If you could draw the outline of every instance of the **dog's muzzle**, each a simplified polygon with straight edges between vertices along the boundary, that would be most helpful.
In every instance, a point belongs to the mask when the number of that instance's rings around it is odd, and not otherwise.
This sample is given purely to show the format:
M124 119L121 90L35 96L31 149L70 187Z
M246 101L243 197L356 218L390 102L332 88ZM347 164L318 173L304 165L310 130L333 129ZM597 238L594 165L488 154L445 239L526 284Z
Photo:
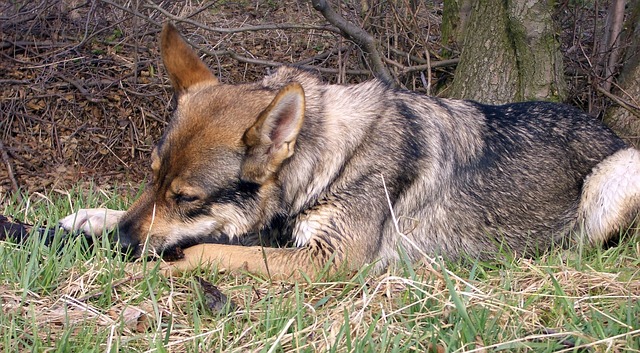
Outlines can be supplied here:
M133 257L134 258L140 256L139 251L139 247L140 243L139 240L131 236L127 229L123 227L119 227L116 236L117 244L119 244L120 250L123 254L129 257Z

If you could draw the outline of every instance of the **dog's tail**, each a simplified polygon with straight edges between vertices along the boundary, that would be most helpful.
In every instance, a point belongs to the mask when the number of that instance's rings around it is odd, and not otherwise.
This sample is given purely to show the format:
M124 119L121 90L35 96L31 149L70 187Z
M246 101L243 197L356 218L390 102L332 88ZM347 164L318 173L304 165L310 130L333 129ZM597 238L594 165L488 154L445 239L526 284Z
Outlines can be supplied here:
M579 208L579 226L589 242L596 244L602 244L631 225L640 212L640 152L634 148L626 148L615 153L599 163L585 181Z

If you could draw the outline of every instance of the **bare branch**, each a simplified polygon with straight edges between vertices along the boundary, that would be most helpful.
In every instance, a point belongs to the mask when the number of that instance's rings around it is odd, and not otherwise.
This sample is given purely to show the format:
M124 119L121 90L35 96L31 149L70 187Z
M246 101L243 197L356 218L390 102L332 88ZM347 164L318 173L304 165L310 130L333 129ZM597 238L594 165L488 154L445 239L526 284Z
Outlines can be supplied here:
M399 63L390 59L384 58L385 62L396 67L400 69L400 74L405 74L418 71L422 71L429 70L434 68L443 67L454 66L458 64L460 60L458 58L432 62L429 64L418 65L412 66L406 66Z
M630 113L640 119L640 107L636 106L620 97L613 94L601 87L597 87L598 92L599 92L607 97L629 112Z
M608 93L611 89L612 81L615 73L615 69L618 64L621 51L620 38L623 28L625 5L625 0L613 0L610 6L607 22L607 30L605 42L606 49L609 53L609 57L605 66L603 75L605 80L602 86Z
M394 84L393 77L386 66L382 55L379 50L379 45L375 38L361 28L348 21L339 14L328 4L326 0L312 0L313 7L323 15L330 23L339 28L344 36L360 45L369 56L374 74L377 78L389 84Z

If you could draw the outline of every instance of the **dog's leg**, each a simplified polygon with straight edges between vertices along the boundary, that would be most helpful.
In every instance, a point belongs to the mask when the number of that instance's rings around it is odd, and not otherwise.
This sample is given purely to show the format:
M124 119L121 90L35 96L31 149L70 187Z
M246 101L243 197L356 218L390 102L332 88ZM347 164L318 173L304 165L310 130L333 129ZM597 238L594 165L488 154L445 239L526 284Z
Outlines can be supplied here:
M610 156L597 165L586 179L584 185L579 210L579 222L578 227L583 227L589 241L596 244L605 242L611 236L630 225L640 210L640 151L633 148L627 148Z
M103 208L95 208L93 209L81 209L74 213L59 220L59 223L61 227L68 231L81 231L88 235L99 235L106 231L107 232L112 231L117 225L120 219L127 211L120 211Z
M199 244L184 250L184 258L175 262L171 262L167 272L177 274L203 266L212 265L217 265L220 270L236 271L241 270L264 275L268 275L275 279L299 278L302 272L312 278L323 269L324 265L332 260L332 256L324 256L316 254L312 255L312 251L310 247L298 248L264 248L257 246L248 247L216 244ZM330 269L337 269L334 262Z
M334 273L340 269L357 270L366 264L378 260L381 234L377 231L377 227L385 218L386 210L382 208L365 213L362 212L376 195L380 200L384 194L373 195L369 194L358 195L354 192L348 195L335 196L330 200L307 210L305 214L299 217L293 227L293 234L297 247L293 248L264 248L257 246L249 247L215 244L200 244L183 250L184 258L171 264L170 273L178 273L196 268L202 265L215 265L230 271L240 270L267 275L274 279L300 278L303 273L312 279L323 273Z

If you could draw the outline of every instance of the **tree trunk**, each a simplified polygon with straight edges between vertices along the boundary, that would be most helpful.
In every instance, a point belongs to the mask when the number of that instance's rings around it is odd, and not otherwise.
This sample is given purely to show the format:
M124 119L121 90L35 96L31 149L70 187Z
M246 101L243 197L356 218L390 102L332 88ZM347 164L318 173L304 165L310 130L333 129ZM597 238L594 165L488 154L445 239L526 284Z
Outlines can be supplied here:
M640 148L640 0L635 0L630 3L631 14L627 21L625 37L628 44L624 61L624 65L619 80L619 89L614 91L618 98L614 99L618 105L608 111L605 117L605 121L615 132L629 143L634 145Z
M545 100L560 101L564 99L566 92L563 74L562 60L551 17L550 5L545 0L510 0L504 1L474 0L471 10L471 14L462 34L462 52L450 95L457 98L471 99L493 104L527 100Z
M441 36L442 44L447 48L451 42L458 42L462 43L462 36L465 26L468 22L469 17L471 13L472 0L445 0L443 4L443 9L441 31Z

